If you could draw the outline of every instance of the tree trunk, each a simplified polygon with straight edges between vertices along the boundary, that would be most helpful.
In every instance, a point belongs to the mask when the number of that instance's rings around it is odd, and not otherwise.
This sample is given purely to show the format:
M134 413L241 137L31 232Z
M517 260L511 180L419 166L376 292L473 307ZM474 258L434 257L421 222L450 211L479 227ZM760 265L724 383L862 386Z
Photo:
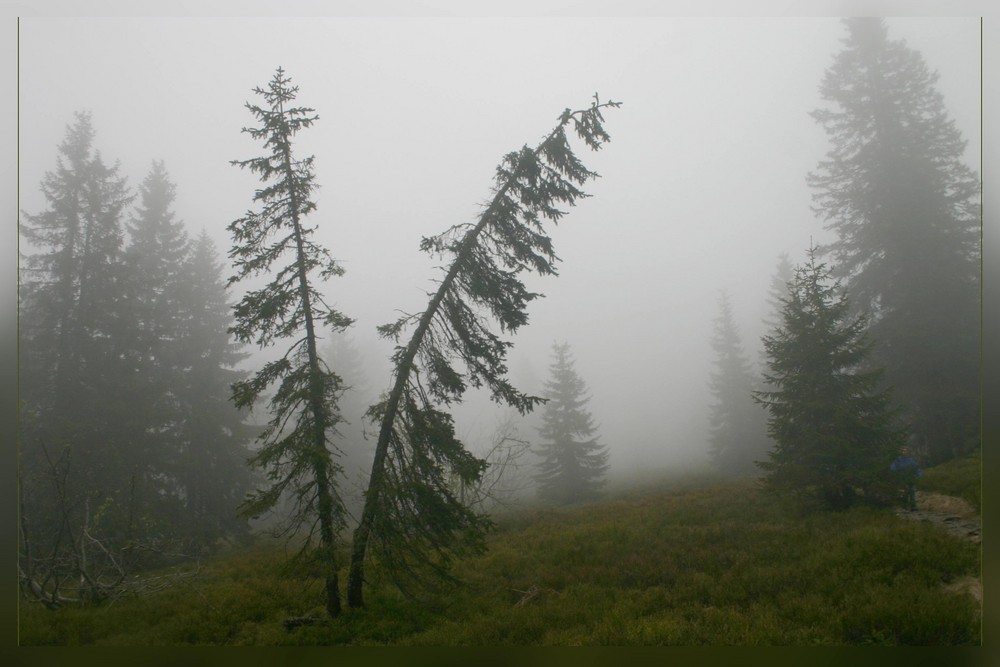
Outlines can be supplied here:
M293 186L290 190L290 207L296 244L299 288L305 323L310 375L310 395L308 399L309 408L313 415L313 445L315 449L313 463L313 474L316 485L317 507L320 522L321 556L326 582L325 587L327 599L326 609L332 619L341 613L341 606L335 547L335 539L333 521L333 497L329 487L330 453L326 446L326 423L324 407L325 398L317 350L314 320L305 264L305 250L299 216L299 204L297 192ZM295 183L290 150L286 141L284 153L285 174L291 185Z

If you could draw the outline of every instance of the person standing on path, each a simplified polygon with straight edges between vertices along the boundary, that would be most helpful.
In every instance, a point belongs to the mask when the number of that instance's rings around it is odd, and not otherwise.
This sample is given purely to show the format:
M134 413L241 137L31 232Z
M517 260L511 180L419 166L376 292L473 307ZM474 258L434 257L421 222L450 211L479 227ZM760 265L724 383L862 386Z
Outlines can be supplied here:
M900 455L894 460L890 466L890 471L894 473L903 485L905 490L905 495L904 499L908 510L912 511L916 511L915 492L916 481L922 476L922 471L918 463L909 453L909 448L904 446L900 451Z

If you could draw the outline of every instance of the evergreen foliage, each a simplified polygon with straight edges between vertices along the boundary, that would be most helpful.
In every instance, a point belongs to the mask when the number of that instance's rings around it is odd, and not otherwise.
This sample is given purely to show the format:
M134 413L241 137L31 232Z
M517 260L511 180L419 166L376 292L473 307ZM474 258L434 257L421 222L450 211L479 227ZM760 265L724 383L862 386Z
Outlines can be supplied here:
M758 463L766 473L765 482L774 491L818 502L833 509L842 509L863 501L877 504L889 499L887 469L906 436L895 427L889 390L880 389L882 370L865 368L871 350L865 317L850 315L850 304L838 281L830 283L830 271L815 259L815 248L810 248L808 265L798 266L782 311L783 325L762 339L769 359L765 380L773 389L755 392L753 397L769 411L768 431L775 443L768 460Z
M228 399L230 385L244 376L233 368L246 356L227 334L232 318L220 262L214 245L205 232L192 244L181 221L175 219L172 207L177 192L162 161L155 161L139 189L140 204L128 228L130 241L124 256L126 302L131 322L126 347L134 365L130 389L131 419L136 425L132 447L140 451L151 467L158 482L159 514L175 535L184 539L186 552L206 551L217 537L245 534L246 523L238 518L237 507L250 487L247 444L255 433Z
M782 325L783 317L784 300L788 297L790 286L794 279L794 267L787 252L782 252L779 256L775 270L771 277L765 302L767 309L767 313L763 319L764 335L772 333ZM759 341L757 368L763 368L766 363L767 353L763 345L762 337ZM758 374L757 382L760 389L769 390L774 389ZM768 439L767 450L772 444Z
M183 266L189 251L189 243L183 223L175 219L172 208L176 195L176 187L170 180L163 161L154 161L151 169L139 188L140 204L128 227L130 242L125 254L125 260L130 273L133 328L147 349L142 353L145 358L163 355L154 354L156 345L175 343L179 337L177 318L181 309L180 292L183 281Z
M227 401L234 364L242 357L229 340L226 325L229 310L218 264L205 237L192 250L182 223L174 219L175 188L162 162L155 162L139 188L137 204L126 224L132 195L117 165L108 167L94 148L95 133L89 114L78 113L60 145L56 168L41 183L49 208L38 214L23 213L20 229L28 251L19 268L19 389L22 408L19 425L20 559L22 582L45 591L43 601L57 606L67 599L100 601L134 584L131 571L177 558L177 552L207 551L215 541L245 527L235 519L236 501L248 488L245 461L248 432L238 412ZM215 497L211 502L195 501L198 495ZM198 491L192 475L204 476Z
M173 505L165 519L176 525L181 514L180 490L176 482L181 450L179 431L186 417L178 400L179 388L185 379L180 363L181 346L185 343L182 328L183 306L181 302L189 243L183 223L175 219L172 207L177 192L162 161L154 161L148 174L139 187L139 205L127 227L129 242L123 257L123 269L126 275L121 292L130 323L122 332L127 338L123 341L130 372L123 375L119 381L127 392L117 427L130 429L131 447L155 470L161 499Z
M310 532L302 553L306 554L317 530L320 543L313 553L325 575L328 613L335 617L341 610L334 542L344 523L343 503L338 493L337 475L342 471L331 450L330 435L340 418L336 405L342 382L318 354L320 327L342 330L351 325L351 319L327 305L315 286L313 274L318 270L320 279L342 275L343 271L326 250L311 240L315 227L307 227L305 217L317 208L311 198L314 187L313 158L295 159L291 140L301 130L310 127L318 117L311 108L293 106L298 90L279 66L265 90L257 86L253 91L264 99L265 107L246 102L246 107L260 123L260 127L242 129L254 139L263 141L267 155L232 163L256 173L266 185L255 193L254 201L262 206L229 224L234 243L230 255L236 269L229 284L271 272L274 265L282 261L264 287L248 291L234 309L236 323L231 329L237 340L264 348L281 339L294 340L286 352L250 377L233 384L233 400L238 408L252 408L263 392L275 382L278 387L269 400L271 417L259 439L260 446L250 463L266 471L268 485L251 496L243 507L247 515L258 516L273 508L284 493L291 493L295 508L288 524L289 531L305 526Z
M831 150L809 179L818 212L838 238L822 250L834 260L835 276L843 277L857 311L869 313L875 346L872 361L886 368L886 378L912 428L915 446L929 462L951 458L976 447L978 438L981 186L977 175L962 161L966 143L947 114L941 94L935 88L938 76L929 69L920 54L900 40L890 40L883 19L847 18L844 48L824 76L819 92L829 106L812 114L830 138Z
M129 321L119 296L124 279L121 262L124 211L133 198L117 165L108 167L93 147L94 131L89 113L78 113L59 147L57 168L46 174L40 186L49 209L34 215L23 212L20 233L35 253L24 257L19 273L19 390L23 408L20 432L22 473L26 502L42 544L50 537L57 542L67 522L76 528L87 523L90 509L110 508L103 516L109 523L114 516L119 534L128 531L126 509L134 489L135 476L147 473L146 460L130 446L134 431L121 425L133 423L130 418L129 385L121 380L129 377L124 330ZM57 498L47 476L57 467L64 484Z
M250 456L248 445L259 430L245 422L245 414L229 400L231 386L247 375L234 367L248 356L230 337L228 331L233 322L228 291L222 273L224 267L213 242L204 230L195 240L183 265L185 278L181 295L180 345L177 362L179 380L174 389L183 419L178 428L179 441L173 470L183 498L188 529L203 543L218 535L246 535L246 521L240 519L237 509L254 483L247 462Z
M495 320L503 333L512 333L527 322L526 306L539 295L528 291L519 276L526 269L544 275L555 274L556 256L543 222L556 222L566 213L558 207L587 196L579 187L596 176L572 152L566 130L570 127L594 151L610 139L603 127L602 109L619 104L596 99L588 109L562 112L556 128L535 148L526 147L505 156L496 171L493 195L476 222L458 225L421 242L421 250L449 258L443 277L422 313L403 317L378 329L383 336L398 339L409 326L413 327L408 343L396 347L394 379L387 397L369 410L369 417L380 426L363 512L354 536L347 600L352 607L362 607L365 560L372 556L403 590L413 590L423 582L444 582L453 556L479 547L490 522L464 505L454 494L454 488L477 481L486 463L469 453L455 435L451 417L440 408L461 399L468 386L488 388L494 400L527 413L541 400L516 390L506 378L505 355L511 344L489 329L489 319Z
M713 398L710 415L709 455L712 462L720 471L736 475L757 473L755 461L765 458L770 443L766 435L766 423L752 397L755 386L755 377L749 361L744 351L728 293L724 291L719 296L719 314L715 321L711 343L715 356L715 368L710 375L709 387Z
M542 457L536 479L539 484L539 497L545 501L561 505L594 500L599 497L608 467L606 447L598 443L597 428L585 406L589 400L586 384L575 371L573 358L568 343L553 346L553 362L550 366L550 378L545 384L545 403L539 435L543 441L538 452Z

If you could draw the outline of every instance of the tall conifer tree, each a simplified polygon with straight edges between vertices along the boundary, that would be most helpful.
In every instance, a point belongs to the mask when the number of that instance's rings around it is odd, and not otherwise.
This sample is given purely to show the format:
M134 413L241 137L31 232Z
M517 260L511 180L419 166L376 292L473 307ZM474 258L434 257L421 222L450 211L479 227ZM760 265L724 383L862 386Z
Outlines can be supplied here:
M316 228L307 225L306 217L317 208L311 198L314 187L313 158L295 159L291 139L318 120L312 108L293 106L298 90L279 66L267 87L253 90L264 99L264 106L245 104L261 126L242 130L262 142L269 153L260 157L232 163L252 171L267 185L253 196L262 209L248 213L228 226L235 242L230 254L237 270L230 283L267 273L271 279L264 287L248 291L235 308L234 334L239 341L269 348L278 338L294 340L283 356L266 364L250 378L235 383L233 398L238 408L250 408L271 384L279 385L269 401L272 417L260 438L260 448L251 461L266 472L269 484L250 499L244 509L253 517L272 509L284 493L289 492L296 503L291 525L319 532L319 545L313 553L325 577L328 615L337 617L341 608L335 545L344 521L343 506L336 483L340 469L329 437L338 420L337 401L342 382L320 357L318 343L323 327L344 330L353 321L326 303L315 285L317 271L321 280L344 272L324 248L311 239ZM272 274L272 265L284 261Z
M871 347L864 316L851 316L849 301L839 282L831 282L829 268L815 260L815 249L810 249L808 264L796 268L789 294L784 300L781 325L763 339L769 362L765 377L769 390L755 392L755 399L769 411L768 429L775 443L768 460L758 463L766 473L765 481L772 490L841 510L860 501L881 502L886 500L887 469L903 440L903 434L894 425L890 391L881 388L881 369L867 369Z
M71 465L62 511L72 510L77 527L86 521L87 508L110 502L125 505L131 484L129 479L143 462L134 450L132 436L117 418L127 412L125 330L130 321L121 308L123 215L133 196L116 165L108 166L93 146L95 133L89 113L78 113L59 147L57 168L45 175L41 187L49 208L38 214L23 213L20 230L33 253L25 257L20 273L20 389L26 417L22 424L22 461L29 486L47 469L45 448L54 459L62 452L70 452Z
M175 218L173 210L176 190L162 161L155 161L139 188L139 205L127 227L130 239L124 255L125 278L120 294L130 322L123 330L123 347L130 373L121 380L126 396L118 423L121 428L129 428L134 444L158 484L157 495L163 499L177 496L175 472L179 446L179 429L184 419L178 399L178 387L183 382L178 356L182 339L181 320L183 309L181 298L189 243L183 223Z
M947 113L942 96L935 87L939 76L930 70L919 53L900 40L890 40L884 19L853 18L845 20L847 31L844 47L824 76L819 92L828 105L813 114L830 138L831 150L809 179L818 211L838 238L823 250L833 259L835 276L844 277L855 308L870 315L875 348L872 360L886 368L886 377L913 429L917 447L932 461L952 457L975 445L978 434L980 184L977 175L962 161L966 143Z
M231 385L246 378L246 373L236 369L236 365L248 356L229 334L233 319L221 262L213 242L204 230L193 242L183 265L185 279L182 284L180 333L177 363L180 382L172 388L183 418L177 433L179 440L175 459L169 469L176 479L184 498L185 522L189 532L200 538L216 538L221 535L243 535L247 525L238 519L238 510L253 482L247 462L250 457L248 445L259 430L246 423L244 410L237 409L230 399Z

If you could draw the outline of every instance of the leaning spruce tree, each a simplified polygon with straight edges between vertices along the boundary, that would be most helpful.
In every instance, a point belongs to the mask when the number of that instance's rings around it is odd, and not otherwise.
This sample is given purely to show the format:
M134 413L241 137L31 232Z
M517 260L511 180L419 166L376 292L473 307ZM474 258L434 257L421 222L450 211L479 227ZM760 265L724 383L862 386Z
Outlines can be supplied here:
M844 509L860 501L875 503L887 500L886 471L896 451L905 440L905 434L896 427L889 390L880 389L882 370L867 368L872 345L866 333L866 317L850 315L850 304L839 282L830 282L830 271L815 259L815 249L810 250L808 264L797 268L787 297L783 298L782 323L763 339L769 362L765 380L770 390L754 392L754 399L769 411L768 431L775 443L768 459L757 464L765 471L765 482L770 490L835 509Z
M317 119L313 109L293 106L298 89L279 67L265 90L258 87L253 91L264 98L267 107L245 104L262 126L242 130L255 139L263 141L269 155L232 163L257 174L268 185L255 193L254 200L262 205L259 212L251 211L228 226L235 243L229 255L237 270L230 283L271 272L273 264L286 259L263 288L248 291L234 309L236 322L231 331L240 342L267 347L276 339L294 339L290 348L279 358L268 363L253 376L233 384L233 399L237 407L251 407L272 383L279 383L269 402L272 417L259 438L260 447L250 463L265 470L269 485L249 497L243 508L248 516L258 516L272 509L283 495L290 493L295 503L289 527L309 526L309 538L300 554L312 553L325 577L328 614L336 617L341 609L334 541L344 524L342 503L337 488L338 465L328 439L339 418L336 405L342 382L320 357L316 348L320 326L343 331L353 321L326 304L315 287L312 275L318 268L320 279L341 275L344 271L312 237L315 227L307 227L304 218L316 208L310 197L314 188L313 157L297 160L292 155L292 137ZM318 523L320 543L318 548L308 553Z
M364 606L365 559L373 556L403 591L427 581L447 581L450 559L462 552L480 549L490 520L470 510L453 494L455 478L471 484L482 475L486 463L472 455L456 437L451 416L439 408L460 400L468 386L488 388L494 400L526 413L542 400L516 390L506 378L505 354L511 345L489 329L489 317L497 322L502 332L512 333L527 322L526 306L539 295L528 291L518 276L527 269L543 275L555 274L557 258L543 224L546 219L556 223L564 214L559 205L572 205L585 194L579 187L598 174L585 168L570 147L566 131L569 126L594 151L610 139L603 127L602 109L620 104L600 101L597 97L588 109L563 111L556 128L534 148L526 146L505 156L496 171L493 196L475 222L458 225L421 242L421 250L451 259L425 310L380 327L380 334L398 340L408 325L414 327L407 344L395 348L393 385L385 399L371 408L368 415L380 427L362 515L354 536L348 586L348 603L353 607Z
M546 403L542 412L542 426L538 429L542 442L538 452L541 456L536 477L539 487L539 497L547 502L565 504L594 500L599 496L608 467L606 447L598 443L597 428L590 413L585 409L589 398L585 381L576 373L569 345L564 343L553 345L553 362L550 367L550 378L545 384Z

